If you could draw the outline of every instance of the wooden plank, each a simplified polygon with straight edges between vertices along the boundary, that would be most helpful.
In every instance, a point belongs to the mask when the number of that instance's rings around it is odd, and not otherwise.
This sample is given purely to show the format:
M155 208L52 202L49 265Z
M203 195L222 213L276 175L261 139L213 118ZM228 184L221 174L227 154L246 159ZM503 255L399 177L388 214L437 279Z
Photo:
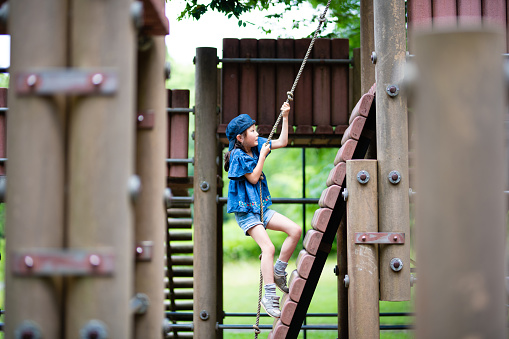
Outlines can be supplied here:
M323 234L322 232L314 230L308 230L303 241L303 245L307 252L315 256L320 246Z
M247 114L256 121L258 119L257 112L258 111L257 104L257 65L250 63L243 63L240 67L240 79L239 102L239 110L236 114ZM258 57L257 50L258 41L255 39L240 39L240 51L239 56L242 58L254 58Z
M483 21L484 24L492 25L496 27L501 28L504 35L504 40L506 39L507 31L506 27L507 25L507 17L506 0L491 0L489 1L482 1L482 5ZM506 50L508 46L504 46L504 50Z
M282 301L280 321L285 325L289 326L293 317L295 310L297 306L297 303L291 300L288 294L284 294Z
M457 17L456 0L432 0L433 22L433 27L448 26L456 26L457 21Z
M369 93L367 93L363 95L354 108L350 117L349 122L350 124L357 116L362 116L367 118L369 114L374 98L374 95Z
M360 137L363 130L366 119L365 117L359 116L352 121L352 122L344 133L341 143L344 144L347 140L351 139L358 140Z
M7 116L6 112L0 112L0 158L7 158L6 148L7 148L6 144L7 138L6 130ZM6 108L8 107L7 103L8 89L6 88L0 88L0 107ZM0 162L0 176L6 176L6 162Z
M312 134L313 132L312 126L313 122L312 120L313 100L313 73L311 67L305 67L302 73L294 94L294 108L296 131L297 134ZM311 41L311 39L300 39L295 41L295 57L298 58L303 59L306 54L308 48ZM295 66L296 72L300 69L300 64L299 66Z
M482 15L481 0L457 0L458 24L460 25L480 24L482 20Z
M346 165L347 169L346 183L349 193L347 204L347 262L349 282L348 297L349 338L380 338L379 321L379 282L377 245L371 244L355 244L355 232L378 232L378 224L377 160L349 160ZM357 175L362 169L370 174L370 180L362 185L357 179Z
M279 112L281 104L287 100L287 92L291 90L295 77L295 67L290 64L278 64L276 67L277 78L276 76L276 105L275 110L278 114ZM295 58L294 49L294 39L276 39L276 52L277 58ZM295 123L294 113L295 111L294 102L290 102L291 109L289 115L289 134L293 134L293 127Z
M506 86L503 65L504 38L497 32L471 29L463 31L442 32L418 37L416 43L418 59L417 66L422 75L416 90L421 97L416 108L416 124L419 128L417 144L418 172L417 225L428 225L419 229L416 242L419 275L427 279L419 280L416 298L417 312L416 338L454 338L474 336L488 338L507 338L506 275L506 198L503 193L507 172L505 142ZM498 173L501 180L484 180L486 173ZM472 179L482 181L472 195ZM456 62L459 54L463 57L461 63Z
M239 114L239 65L235 63L222 63L222 104L220 125L218 131L220 133L225 133L227 124L235 117ZM238 58L240 54L240 43L238 39L225 38L223 41L223 58Z
M330 220L331 214L332 214L332 210L328 208L320 208L316 210L312 219L311 226L316 230L323 232L325 232L327 226Z
M316 127L315 134L332 134L333 130L331 124L331 66L323 64L313 64L312 68L313 70L313 125ZM331 56L331 39L316 39L312 52L312 57L316 59L329 59Z
M335 127L342 125L348 125L348 76L349 64L338 64L331 66L331 125ZM331 39L331 58L336 59L349 59L349 39ZM342 129L339 127L338 131Z
M263 63L258 65L258 73L257 84L258 88L257 93L258 104L257 102L258 112L257 114L258 134L268 136L276 120L276 114L279 114L279 109L275 110L276 104L276 68L275 64ZM258 58L276 58L276 41L273 39L258 39Z
M375 81L375 65L372 63L371 58L372 52L375 51L374 38L374 26L373 5L373 1L362 1L360 4L360 54L361 88L361 95L367 92ZM353 68L358 67L354 63Z
M9 114L9 127L7 133L7 154L9 154L9 183L6 188L10 206L6 209L5 234L7 239L6 243L5 294L5 308L11 310L5 316L4 331L6 338L15 338L14 334L23 321L29 320L37 325L45 338L62 338L62 317L64 313L62 279L57 276L52 280L14 276L10 265L13 251L22 249L49 248L60 248L64 246L64 230L66 210L66 170L65 155L66 143L64 126L66 126L66 108L62 100L53 100L38 96L21 97L12 90L8 92ZM67 44L66 46L68 26L67 0L50 0L42 2L20 1L9 1L9 31L11 35L11 48L10 69L11 75L34 68L43 69L67 66Z
M142 28L145 34L151 35L162 36L169 34L169 23L168 19L165 14L165 3L161 1L157 0L142 0L143 4L143 24Z
M276 319L273 329L270 333L268 339L285 339L287 335L289 327L285 325L278 319L277 321Z
M334 165L336 165L340 163L341 162L346 162L347 160L351 160L356 149L357 145L357 141L353 139L349 139L344 143L338 151L337 153L334 161Z
M305 249L304 249L299 252L299 254L297 260L297 271L302 278L307 279L311 270L315 258L316 257L311 254ZM289 325L289 321L287 324L285 321L285 324Z
M152 241L152 257L150 261L137 261L135 265L135 292L147 295L150 301L150 306L144 316L134 318L135 325L134 338L156 338L161 332L159 327L163 320L164 314L164 297L160 292L164 287L165 248L164 243L161 239L165 239L166 223L166 208L161 202L166 182L166 163L167 121L165 81L159 76L163 70L166 53L164 37L154 37L152 46L148 51L138 52L138 82L137 111L154 111L154 125L152 129L138 129L136 137L137 150L136 155L136 172L140 178L143 188L136 202L135 209L135 244L139 244L144 241Z
M408 194L409 190L408 171L408 129L406 96L402 95L391 97L385 94L387 86L395 83L403 77L403 72L406 61L405 6L403 2L394 3L393 6L387 6L385 2L380 0L375 0L374 5L376 22L375 23L375 42L377 53L385 60L391 60L386 63L379 61L376 65L377 82L376 115L376 129L377 151L379 186L379 232L403 232L407 235L410 230L409 203ZM409 242L401 246L385 246L380 249L380 293L381 300L395 301L411 300L409 279L410 251ZM404 269L399 272L392 271L388 265L393 257L399 257L405 264ZM399 171L402 180L395 186L386 179L391 171Z
M289 286L289 292L288 294L290 299L298 303L302 294L306 281L306 280L299 276L297 270L294 270L290 275L288 286Z
M328 208L333 209L339 196L341 190L341 186L333 185L323 190L321 196L319 200L319 206L323 208Z
M169 116L171 120L169 133L170 141L170 151L169 158L174 159L188 159L189 135L189 113L174 113ZM171 90L171 97L172 95L171 104L171 108L189 108L189 100L190 90ZM171 164L170 168L169 177L175 177L186 178L188 175L188 164Z
M342 185L343 182L345 178L346 172L346 163L344 162L339 162L329 173L329 175L326 182L327 186L336 185Z

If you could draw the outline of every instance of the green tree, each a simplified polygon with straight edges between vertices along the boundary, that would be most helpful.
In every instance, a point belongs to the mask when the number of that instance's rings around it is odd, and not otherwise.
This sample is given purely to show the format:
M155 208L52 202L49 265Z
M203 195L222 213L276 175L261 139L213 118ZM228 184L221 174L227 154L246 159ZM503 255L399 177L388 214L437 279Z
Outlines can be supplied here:
M273 1L263 0L210 0L210 2L198 3L198 0L185 0L186 6L180 15L179 19L188 18L193 18L197 20L210 9L224 14L229 18L234 17L238 19L239 26L246 26L246 22L242 21L242 14L254 10L268 11L271 7L283 4L284 8L283 13L269 14L265 15L268 19L277 21L283 17L285 12L297 7L303 3L308 2L315 8L326 5L328 0L277 0ZM329 8L329 14L330 18L326 24L334 24L334 32L320 37L340 37L349 39L351 48L360 47L360 0L331 0ZM294 21L293 26L297 27L303 24L309 24L317 18L303 18L299 21ZM270 32L270 27L262 27L263 31Z

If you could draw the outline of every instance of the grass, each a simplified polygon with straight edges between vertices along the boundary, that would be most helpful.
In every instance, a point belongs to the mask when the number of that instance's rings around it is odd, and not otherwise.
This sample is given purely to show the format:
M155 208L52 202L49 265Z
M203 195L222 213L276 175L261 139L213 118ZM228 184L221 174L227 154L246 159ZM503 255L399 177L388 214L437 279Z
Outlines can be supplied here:
M239 261L225 263L223 276L224 280L224 309L226 313L256 313L256 309L258 298L259 270L259 262L255 260ZM337 278L333 272L336 261L335 255L330 255L324 268L309 308L308 313L337 313ZM412 302L380 302L380 313L395 312L409 312L413 311ZM381 331L380 337L386 339L407 339L415 337L413 331L385 331ZM224 330L224 339L236 339L253 338L253 330ZM337 338L337 331L314 331L308 330L307 339ZM223 322L227 324L247 324L251 325L255 323L255 317L226 317ZM407 317L381 317L381 324L410 324L414 319ZM311 317L307 319L307 324L328 324L337 325L337 317ZM272 318L262 316L259 324L272 325ZM263 330L258 338L263 339L267 338L269 330ZM295 269L295 261L290 261L289 270ZM301 331L299 338L305 338Z

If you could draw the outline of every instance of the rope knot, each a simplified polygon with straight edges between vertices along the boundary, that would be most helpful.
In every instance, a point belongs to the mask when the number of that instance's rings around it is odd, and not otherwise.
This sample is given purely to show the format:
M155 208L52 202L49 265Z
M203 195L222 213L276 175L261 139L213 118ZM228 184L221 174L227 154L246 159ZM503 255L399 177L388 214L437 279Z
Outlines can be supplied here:
M256 335L257 333L257 335L261 333L261 331L257 325L253 325L253 328Z
M294 100L293 97L293 93L290 91L287 92L287 97L289 101L293 101Z
M324 13L320 15L318 19L318 21L322 22L322 23L326 21L325 15Z

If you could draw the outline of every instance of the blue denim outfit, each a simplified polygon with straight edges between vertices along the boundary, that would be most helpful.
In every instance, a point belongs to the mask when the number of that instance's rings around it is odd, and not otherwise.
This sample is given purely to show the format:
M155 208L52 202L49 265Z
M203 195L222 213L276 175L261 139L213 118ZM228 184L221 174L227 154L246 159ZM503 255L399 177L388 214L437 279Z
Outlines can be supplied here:
M228 172L228 176L230 180L229 184L227 208L228 213L236 212L253 213L260 214L260 201L259 182L255 186L249 182L244 175L248 173L252 173L258 162L260 151L263 145L267 140L266 138L258 137L258 146L251 149L253 157L239 149L234 149L230 155L230 167ZM271 198L268 187L266 178L262 171L262 197L264 212L266 208L272 204Z

